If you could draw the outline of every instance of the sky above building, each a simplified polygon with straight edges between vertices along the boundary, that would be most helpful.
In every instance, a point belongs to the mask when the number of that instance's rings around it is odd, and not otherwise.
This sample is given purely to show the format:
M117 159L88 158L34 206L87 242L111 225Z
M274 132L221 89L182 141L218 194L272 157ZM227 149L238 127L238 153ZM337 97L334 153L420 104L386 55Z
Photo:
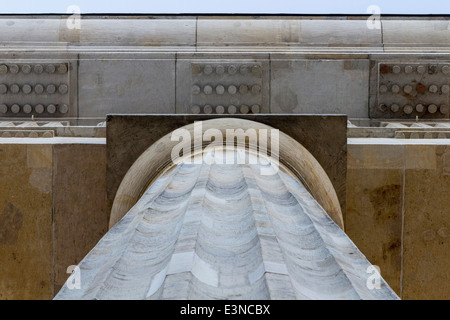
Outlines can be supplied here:
M450 14L450 0L429 0L425 1L411 0L407 1L379 0L316 0L312 1L278 0L262 0L256 1L228 0L224 1L202 0L128 0L124 1L98 0L62 0L58 1L40 0L0 0L0 13L72 13L76 11L83 13L146 13L150 14L167 13L215 13L232 14L247 13L274 14L278 13L287 14L372 14L376 13L387 14Z

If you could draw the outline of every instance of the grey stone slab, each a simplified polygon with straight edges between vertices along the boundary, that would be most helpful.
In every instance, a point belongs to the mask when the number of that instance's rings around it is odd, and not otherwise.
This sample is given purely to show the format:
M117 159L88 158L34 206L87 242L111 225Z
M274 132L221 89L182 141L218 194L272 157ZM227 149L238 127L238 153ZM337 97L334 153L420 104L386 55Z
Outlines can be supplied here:
M411 20L388 20L384 19L382 23L383 39L384 46L390 47L388 46L432 47L449 46L450 42L450 22L447 20L421 20L417 19Z
M369 60L362 59L360 60L271 60L271 102L270 109L271 113L314 113L337 114L346 114L350 117L363 118L368 116L369 66Z
M165 18L148 19L132 18L131 17L119 19L90 19L82 20L82 27L80 31L80 40L85 43L105 44L124 45L153 46L165 46L169 45L178 46L191 46L195 45L196 27L196 22L195 18L185 19L163 19Z
M124 45L147 46L195 46L195 37L196 21L195 17L181 17L177 18L153 17L149 19L134 16L110 17L106 19L102 17L88 17L84 16L76 22L77 16L62 15L60 16L41 16L37 17L29 16L20 17L16 16L0 18L0 27L2 31L0 35L0 42L18 45L57 45L62 46L73 43L91 45L109 45L120 46Z
M263 46L269 44L281 44L285 45L292 44L298 44L300 40L300 31L301 29L299 20L279 20L281 19L271 20L265 19L257 20L242 18L222 19L218 18L200 17L198 21L197 30L197 44L200 46L208 46L219 45L223 46L236 45L244 45Z
M0 59L7 61L15 60L18 64L19 61L25 61L38 63L41 62L41 63L55 61L55 62L71 60L76 60L79 56L76 52L64 50L65 51L53 50L35 50L37 51L29 50L14 50L8 46L0 48Z
M33 18L30 16L22 18L16 16L14 17L0 19L0 28L2 31L0 34L0 42L3 43L8 42L18 44L24 42L28 42L28 44L36 43L54 43L59 41L59 31L61 22L61 18L51 18L45 17Z
M214 45L227 46L231 45L240 46L272 46L276 45L303 46L381 46L381 31L378 29L368 29L366 19L357 20L329 19L328 20L290 17L284 18L252 19L239 17L222 19L221 18L199 17L197 31L198 39L197 46L209 46Z
M371 57L371 55L367 53L358 51L352 52L341 52L337 50L330 51L326 52L307 52L284 50L286 51L272 52L269 57L273 60L306 60L304 59L313 60L321 60L319 59L328 60L336 60L359 59L367 59Z
M364 46L373 47L382 46L382 42L381 29L372 28L372 29L368 28L367 19L363 18L364 19L338 19L335 20L331 19L324 20L314 19L306 19L301 21L301 43L305 45L343 46L347 46L364 47Z
M173 60L177 57L177 53L173 51L151 52L147 52L139 50L129 51L110 49L103 50L99 48L98 50L88 51L84 51L78 56L80 60Z
M232 52L218 51L204 51L186 52L177 52L177 59L182 60L202 59L221 60L245 59L260 60L267 60L271 57L271 53L264 52L250 51L236 51Z
M90 60L81 58L79 68L79 117L104 117L110 113L175 113L175 61L170 59L114 59Z

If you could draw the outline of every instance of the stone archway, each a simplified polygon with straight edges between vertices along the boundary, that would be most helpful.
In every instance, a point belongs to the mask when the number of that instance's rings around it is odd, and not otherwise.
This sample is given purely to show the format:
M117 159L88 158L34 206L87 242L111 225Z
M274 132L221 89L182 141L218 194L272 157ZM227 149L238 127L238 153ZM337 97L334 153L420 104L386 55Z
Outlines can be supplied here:
M110 219L110 228L124 216L139 199L147 188L160 176L175 166L171 158L172 151L179 142L171 139L173 133L169 133L150 146L136 161L128 171L121 183L113 203ZM306 148L292 138L282 132L279 132L279 162L281 166L299 180L339 227L344 228L343 217L335 190L328 176L318 162ZM244 119L232 118L222 118L202 121L203 132L212 129L220 130L225 137L227 128L241 129L245 132L250 129L266 129L269 133L267 146L269 155L271 151L271 137L270 133L274 128L258 122ZM194 136L194 123L182 127ZM200 150L194 150L194 143L191 147L192 155ZM202 143L202 150L207 147L209 143ZM235 145L239 148L243 146Z

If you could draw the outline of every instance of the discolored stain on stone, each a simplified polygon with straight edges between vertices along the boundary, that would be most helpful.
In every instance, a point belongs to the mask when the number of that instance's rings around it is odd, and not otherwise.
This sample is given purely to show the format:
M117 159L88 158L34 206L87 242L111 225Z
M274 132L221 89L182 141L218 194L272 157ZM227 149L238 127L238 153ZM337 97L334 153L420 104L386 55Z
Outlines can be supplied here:
M423 93L426 91L426 86L421 83L418 83L416 87L416 90L417 92L422 94Z
M436 235L434 231L432 230L427 230L423 232L422 235L424 241L427 242L433 241L436 237Z
M192 74L200 74L202 70L201 71L201 67L197 64L191 64L191 70Z
M52 168L52 147L49 145L27 145L27 168Z
M434 299L448 299L450 292L449 282L450 276L449 269L450 257L448 253L450 249L450 243L441 235L446 235L445 229L448 225L448 190L450 190L450 180L448 175L443 174L442 165L442 154L449 148L437 148L431 144L428 148L435 152L437 165L432 169L405 169L404 217L403 264L403 273L404 277L402 295L403 299L429 300ZM423 154L425 146L421 148L411 149L411 153ZM415 281L408 281L410 273L415 275Z
M383 74L385 74L389 73L389 66L387 65L381 65L380 68L380 72Z
M52 187L52 182L48 177L52 175L52 169L50 168L36 168L34 169L33 169L30 175L29 180L30 186L32 186L37 189L42 193L50 194Z
M385 243L383 243L382 248L382 256L383 260L390 260L391 265L396 265L399 269L401 263L400 259L401 241L400 239L396 239L391 242Z
M359 61L357 60L345 60L344 63L343 70L356 70L361 69L361 65Z
M374 215L375 219L380 220L385 220L387 219L392 220L397 218L397 210L388 210L393 208L395 209L398 203L398 199L400 198L401 186L397 184L390 184L388 185L384 185L375 189L371 191L365 191L369 193L370 201L374 208L376 208Z
M449 176L450 174L450 149L442 155L442 165L443 175L445 176Z
M74 264L78 263L106 232L108 227L108 215L106 211L106 203L105 182L106 176L105 145L64 145L54 145L53 157L54 161L53 192L53 238L54 280L52 284L55 293L68 278L67 267Z
M12 204L13 203L8 202L0 215L0 244L5 245L15 245L18 240L18 236L19 232L22 227L23 223L23 214L21 210Z
M441 227L443 228L440 228L437 232L439 236L443 238L447 238L448 237L450 233L449 234L449 229L445 227Z
M280 93L275 96L275 100L282 110L286 112L292 112L298 105L298 98L296 93L289 88L284 88L286 89L282 89Z
M163 143L159 143L157 146L156 151L158 152L162 152L165 148L164 144Z

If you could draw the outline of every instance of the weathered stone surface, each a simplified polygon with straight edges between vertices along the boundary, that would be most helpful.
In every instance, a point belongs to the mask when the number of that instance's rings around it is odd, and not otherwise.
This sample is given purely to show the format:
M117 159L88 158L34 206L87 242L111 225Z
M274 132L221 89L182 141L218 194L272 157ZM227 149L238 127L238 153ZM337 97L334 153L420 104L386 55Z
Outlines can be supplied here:
M336 51L374 51L415 48L432 51L439 47L449 48L449 33L448 22L445 18L437 17L432 18L399 16L372 16L373 20L368 20L366 15L358 16L286 16L282 17L252 16L156 16L115 16L93 15L83 16L80 22L80 29L67 27L77 16L58 15L46 16L14 16L8 15L0 20L0 26L4 31L0 36L1 43L36 47L36 43L61 47L62 52L70 45L72 49L89 46L131 46L144 48L153 51L158 50L162 47L169 47L181 51L221 46L228 49L254 47L272 50L281 46L291 49L308 51L311 47L329 52L331 47ZM380 28L368 28L375 19L380 23Z
M406 21L396 18L392 18L383 20L383 26L382 31L383 37L383 41L387 49L391 49L402 46L407 47L417 47L424 46L433 48L440 47L444 47L450 45L450 30L448 26L448 21L429 20L417 18Z
M106 166L106 145L95 139L96 143L82 143L80 138L76 144L76 139L22 139L25 143L21 143L15 139L2 139L0 146L0 176L2 183L0 190L0 299L51 299L60 288L69 275L66 271L68 266L78 264L81 259L97 242L106 231L108 226L108 215L106 211L106 194L105 190Z
M447 299L450 295L449 278L448 208L450 155L448 140L424 140L372 139L350 139L348 146L347 207L346 232L372 263L380 266L382 275L395 291L404 299Z
M351 20L329 19L321 21L316 19L289 18L283 19L278 18L264 19L251 19L238 17L225 19L210 17L200 17L198 20L197 33L199 46L265 46L269 45L282 46L301 46L305 45L310 46L314 45L319 46L367 46L374 47L381 44L381 31L367 28L366 20Z
M402 224L403 186L403 170L404 146L365 146L348 144L347 195L347 215L345 227L346 232L371 263L380 267L380 273L398 295L401 291L401 249L402 240L401 236Z
M106 145L96 145L71 144L67 145L54 145L54 152L53 209L54 211L53 227L54 284L55 294L59 290L68 277L67 267L78 264L81 260L95 245L102 236L106 233L108 224L108 214L106 208L106 188L105 184L106 174Z
M74 21L81 18L76 15L48 16L42 17L11 17L0 20L0 26L4 31L0 37L0 41L26 44L30 43L52 44L59 43L72 44L78 47L82 43L100 45L111 45L164 46L177 44L178 45L191 46L195 45L196 21L194 17L172 18L157 17L155 16L150 19L145 19L133 17L112 19L104 19L104 16L97 16L87 20L85 15L81 21ZM81 28L75 28L77 22ZM123 30L127 30L124 35Z
M450 299L450 273L449 269L450 261L450 240L449 205L450 175L447 171L450 167L449 157L450 153L450 146L436 146L432 145L422 146L407 145L406 148L407 160L411 159L415 160L409 162L405 172L404 230L403 299Z
M271 59L271 84L270 109L271 113L297 113L346 114L350 117L363 118L368 116L367 106L368 102L369 60L364 59L358 60L281 60Z
M80 35L80 42L95 43L98 45L110 45L108 44L131 46L129 45L146 46L168 46L172 45L183 46L194 46L196 41L196 19L193 17L174 17L170 18L160 17L155 17L152 19L144 19L129 16L127 19L116 18L118 19L90 19L82 21L83 26ZM126 34L122 34L123 30L128 30ZM62 30L67 32L69 30Z
M386 119L422 119L426 120L433 119L449 119L448 107L449 103L449 78L448 73L450 69L449 61L444 60L440 61L435 59L424 60L423 57L412 57L408 59L402 59L395 55L391 57L390 56L371 56L370 85L370 107L369 113L371 118Z
M211 113L215 114L240 113L244 114L251 113L269 113L270 71L270 62L268 54L240 55L242 56L220 54L196 55L186 55L177 55L176 80L176 112L180 114Z
M126 59L126 56L121 58L89 59L89 56L81 58L79 68L79 117L99 117L103 119L108 113L175 113L175 62L173 54L165 59Z
M50 299L52 295L52 195L51 191L52 179L52 145L34 145L8 144L0 143L0 271L0 299Z

